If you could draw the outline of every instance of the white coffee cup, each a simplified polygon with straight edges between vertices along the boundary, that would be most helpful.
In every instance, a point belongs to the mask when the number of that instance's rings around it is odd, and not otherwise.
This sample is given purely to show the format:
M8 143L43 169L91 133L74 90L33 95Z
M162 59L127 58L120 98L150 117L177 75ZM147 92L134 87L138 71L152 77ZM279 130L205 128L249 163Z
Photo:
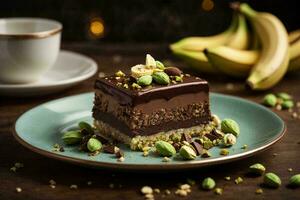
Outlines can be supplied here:
M62 24L54 20L35 18L5 18L0 20L0 82L5 83L26 83L33 82L39 79L39 77L49 69L55 62L59 53L62 27Z

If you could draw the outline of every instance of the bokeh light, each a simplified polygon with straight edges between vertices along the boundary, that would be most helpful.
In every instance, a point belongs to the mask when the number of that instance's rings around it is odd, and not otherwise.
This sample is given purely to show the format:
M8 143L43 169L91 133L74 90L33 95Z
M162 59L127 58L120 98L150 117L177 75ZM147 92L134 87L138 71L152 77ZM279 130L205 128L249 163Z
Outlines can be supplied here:
M94 18L90 21L89 30L89 31L92 37L99 38L104 36L105 28L103 20L100 18Z
M202 0L202 2L201 6L204 11L210 11L214 8L214 4L213 0Z

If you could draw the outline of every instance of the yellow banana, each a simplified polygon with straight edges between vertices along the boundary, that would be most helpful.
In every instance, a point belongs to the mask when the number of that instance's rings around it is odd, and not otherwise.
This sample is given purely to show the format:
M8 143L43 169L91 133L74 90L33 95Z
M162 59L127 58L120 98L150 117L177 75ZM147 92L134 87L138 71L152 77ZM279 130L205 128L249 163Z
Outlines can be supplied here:
M300 32L299 30L299 35L293 39L290 45L290 61L288 70L290 71L294 71L300 69Z
M257 62L251 70L250 75L247 80L247 84L254 90L262 90L269 89L281 80L287 70L289 59L289 52L288 35L286 30L284 26L280 20L275 16L269 13L259 12L255 11L246 3L239 4L241 5L236 4L232 7L236 8L249 19L255 30L260 37L260 39L262 46L261 54Z
M225 46L218 46L220 47L216 47L205 49L204 52L208 59L212 64L215 67L220 71L227 75L234 77L240 78L247 77L252 67L257 61L259 59L260 53L258 50L239 50Z
M237 49L247 49L249 45L250 37L247 26L246 18L243 15L239 14L238 15L238 23L236 31L234 33L228 40L225 44L225 46L231 47Z
M202 36L204 37L197 36L193 37L189 37L182 39L177 42L170 45L171 50L176 49L180 49L194 51L203 51L205 48L215 46L226 43L230 37L234 34L235 31L237 26L238 16L237 14L234 14L233 17L231 24L228 29L223 32L216 35L210 36Z
M300 37L300 29L296 29L298 30L291 31L289 34L289 43L292 43Z
M207 58L202 51L189 51L181 49L177 49L175 50L171 48L172 50L175 55L183 60L191 67L195 70L201 72L211 73L215 73L218 71L213 67L212 67L211 63L209 63Z

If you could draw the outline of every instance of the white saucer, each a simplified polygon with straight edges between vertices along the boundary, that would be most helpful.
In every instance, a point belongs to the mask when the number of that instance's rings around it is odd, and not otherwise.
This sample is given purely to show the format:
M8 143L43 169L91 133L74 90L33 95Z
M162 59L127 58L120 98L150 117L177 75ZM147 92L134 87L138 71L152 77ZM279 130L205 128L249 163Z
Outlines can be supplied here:
M76 53L69 51L61 50L59 54L56 62L52 68L41 77L39 81L33 83L23 84L6 84L0 83L0 95L5 96L38 96L53 93L65 89L81 82L89 78L94 75L97 71L97 63L90 58L81 54Z

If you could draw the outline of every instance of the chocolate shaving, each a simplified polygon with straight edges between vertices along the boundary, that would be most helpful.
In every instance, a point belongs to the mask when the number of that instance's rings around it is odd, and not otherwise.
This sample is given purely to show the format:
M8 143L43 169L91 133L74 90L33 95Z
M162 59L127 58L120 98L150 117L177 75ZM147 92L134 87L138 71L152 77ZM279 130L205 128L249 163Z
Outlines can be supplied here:
M179 150L181 147L182 146L178 143L173 143L173 147L177 150L175 151L179 151Z
M115 154L116 153L115 148L115 146L113 145L107 145L103 147L103 152L111 154Z
M205 137L206 137L212 141L216 139L218 139L218 137L210 133L208 134L206 134Z
M201 155L203 152L203 146L197 142L192 142L191 144L194 148L196 150L196 154L199 155Z
M115 154L117 158L124 157L124 152L121 150L120 150L115 153Z
M210 134L214 135L214 136L218 138L216 139L218 139L222 138L222 134L221 133L217 133L219 132L215 129L213 129Z
M185 133L183 133L181 140L181 141L185 141L189 143L193 142L192 141L192 138L189 134Z

